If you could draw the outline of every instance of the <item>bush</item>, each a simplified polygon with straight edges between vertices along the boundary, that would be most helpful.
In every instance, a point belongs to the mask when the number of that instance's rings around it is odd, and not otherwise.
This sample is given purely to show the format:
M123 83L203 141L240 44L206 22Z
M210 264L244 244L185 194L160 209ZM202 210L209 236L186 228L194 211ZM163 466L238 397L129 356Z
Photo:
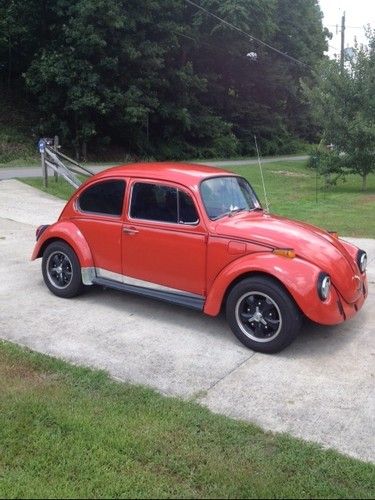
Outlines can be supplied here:
M7 128L2 129L0 123L0 163L6 163L15 160L25 160L37 158L36 146L34 146L31 140L20 133L18 131Z

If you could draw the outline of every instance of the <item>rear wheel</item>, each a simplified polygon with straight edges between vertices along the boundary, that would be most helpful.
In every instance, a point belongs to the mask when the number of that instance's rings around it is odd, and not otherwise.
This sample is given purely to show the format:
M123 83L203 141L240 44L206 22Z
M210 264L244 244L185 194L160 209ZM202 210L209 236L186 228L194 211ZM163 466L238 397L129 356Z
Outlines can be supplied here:
M78 259L72 248L64 242L60 241L56 241L47 246L43 254L42 265L42 270L44 281L51 292L60 297L69 298L79 295L83 290L83 285L81 277L81 267Z
M302 321L301 315L293 300L281 285L269 278L260 276L247 278L235 285L229 294L226 304L226 312L227 320L237 338L246 346L256 351L267 353L274 353L282 350L294 340L300 330Z

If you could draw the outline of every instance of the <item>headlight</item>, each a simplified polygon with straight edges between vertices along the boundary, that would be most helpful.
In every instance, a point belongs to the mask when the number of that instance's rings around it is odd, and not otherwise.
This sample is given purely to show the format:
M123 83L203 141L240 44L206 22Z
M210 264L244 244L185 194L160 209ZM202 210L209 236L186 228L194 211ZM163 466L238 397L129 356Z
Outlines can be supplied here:
M357 264L361 272L362 273L364 273L366 271L367 265L367 254L365 251L361 250L359 250L357 254Z
M330 291L331 285L331 281L330 276L325 273L320 273L319 278L318 276L317 288L318 294L321 300L326 300L328 297Z

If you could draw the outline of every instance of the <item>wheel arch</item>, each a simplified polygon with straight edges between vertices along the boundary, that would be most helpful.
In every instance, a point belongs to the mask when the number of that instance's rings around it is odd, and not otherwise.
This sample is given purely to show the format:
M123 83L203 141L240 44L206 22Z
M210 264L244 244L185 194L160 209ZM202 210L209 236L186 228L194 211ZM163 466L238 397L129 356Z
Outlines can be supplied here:
M47 228L42 234L35 247L31 260L34 260L42 257L47 247L52 243L57 241L61 241L69 245L76 254L82 268L90 267L94 266L92 255L88 244L84 236L75 224L70 221L59 222Z
M43 243L40 247L38 252L35 258L42 258L45 251L48 246L53 243L56 242L60 241L70 245L68 242L61 238L55 237L51 237L43 242ZM71 248L74 250L72 247Z
M208 291L205 303L204 312L209 315L216 316L222 308L228 295L233 287L240 281L249 277L260 276L268 278L283 289L292 299L300 311L304 314L311 306L319 301L316 291L316 285L317 279L320 269L313 264L297 257L295 258L289 258L275 255L271 253L259 253L242 257L233 262L223 269L215 279Z
M264 271L250 271L242 274L236 277L233 281L229 283L226 289L221 302L220 309L221 311L225 306L226 302L229 295L232 289L239 283L244 280L248 278L254 278L258 277L265 278L273 282L277 285L281 287L290 297L294 303L297 308L301 311L299 306L296 302L293 296L283 282L278 278L268 272Z

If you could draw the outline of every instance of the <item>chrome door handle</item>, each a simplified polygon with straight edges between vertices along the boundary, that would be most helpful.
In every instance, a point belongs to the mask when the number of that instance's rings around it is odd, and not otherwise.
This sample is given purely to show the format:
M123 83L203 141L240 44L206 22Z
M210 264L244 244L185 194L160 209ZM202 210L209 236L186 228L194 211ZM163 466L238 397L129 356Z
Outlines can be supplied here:
M134 235L138 233L139 232L136 228L132 227L123 227L123 232L126 234L130 235Z

